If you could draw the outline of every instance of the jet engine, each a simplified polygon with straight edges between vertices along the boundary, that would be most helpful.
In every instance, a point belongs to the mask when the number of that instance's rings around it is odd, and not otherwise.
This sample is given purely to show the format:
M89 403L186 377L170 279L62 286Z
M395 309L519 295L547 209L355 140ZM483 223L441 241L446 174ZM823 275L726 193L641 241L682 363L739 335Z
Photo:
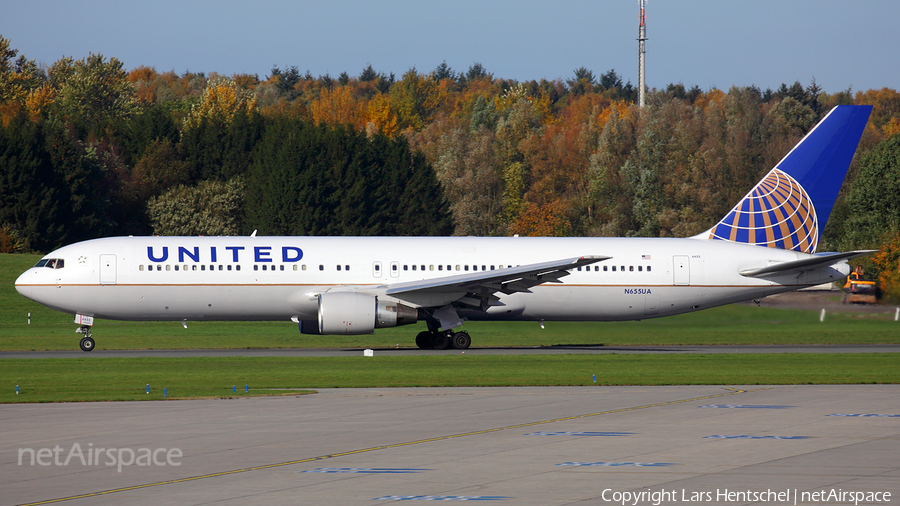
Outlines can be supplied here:
M417 323L418 310L393 300L381 300L373 295L355 292L327 292L318 295L318 322L304 321L300 323L300 332L306 334L341 335L372 334L375 328L384 328Z

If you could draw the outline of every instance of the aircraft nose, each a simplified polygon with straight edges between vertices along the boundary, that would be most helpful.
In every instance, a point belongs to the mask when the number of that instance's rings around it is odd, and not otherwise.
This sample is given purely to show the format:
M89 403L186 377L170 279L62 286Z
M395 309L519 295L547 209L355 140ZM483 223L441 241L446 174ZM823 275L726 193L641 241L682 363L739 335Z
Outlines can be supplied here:
M16 279L15 284L16 289L19 294L26 297L31 298L30 293L29 287L34 283L35 273L33 268L28 270L23 273Z

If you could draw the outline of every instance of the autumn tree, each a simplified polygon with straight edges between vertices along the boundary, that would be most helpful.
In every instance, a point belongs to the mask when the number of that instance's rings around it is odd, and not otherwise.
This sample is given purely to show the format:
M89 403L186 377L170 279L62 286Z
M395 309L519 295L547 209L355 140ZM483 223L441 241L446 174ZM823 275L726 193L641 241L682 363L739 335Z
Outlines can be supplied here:
M241 228L241 214L244 195L244 183L240 176L225 182L211 180L202 182L194 188L181 185L171 189L158 197L151 197L147 204L147 211L150 218L154 235L181 236L214 235L238 235Z
M434 164L435 171L450 205L454 225L453 234L463 236L489 236L498 234L498 224L501 189L495 140L492 132L486 129L471 131L461 128L457 128L441 137L436 149L438 156Z
M251 92L239 89L231 79L221 78L209 86L184 122L180 149L183 158L189 164L192 180L198 181L213 178L224 181L239 175L245 174L250 163L252 151L262 134L262 118L256 110L255 98Z
M137 110L133 84L129 81L122 62L114 57L108 60L101 54L91 54L87 57L76 61L70 57L63 58L54 63L49 70L50 83L56 88L56 104L62 116L71 123L82 128L87 132L108 133L117 129L123 122L128 120Z
M23 55L16 58L19 50L11 48L9 39L0 36L0 104L13 101L24 103L30 92L40 87L44 80L34 60L28 59Z

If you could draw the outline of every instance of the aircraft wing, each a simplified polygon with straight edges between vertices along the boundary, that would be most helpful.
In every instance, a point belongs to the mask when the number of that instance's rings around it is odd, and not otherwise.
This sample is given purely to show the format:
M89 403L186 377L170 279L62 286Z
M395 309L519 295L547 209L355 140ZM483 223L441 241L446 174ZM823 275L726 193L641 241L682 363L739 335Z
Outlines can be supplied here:
M496 293L511 294L519 292L530 293L530 288L548 282L558 283L561 278L570 274L570 270L612 258L607 256L584 256L539 263L425 280L406 282L389 285L386 291L387 295L426 307L435 307L444 305L467 296L471 297L470 302L479 301L483 309L498 302Z
M793 273L798 273L832 265L840 261L863 256L874 252L878 250L858 250L854 251L837 253L825 253L813 256L809 258L799 260L780 263L761 268L742 270L740 274L746 277L763 277L775 275L781 275Z

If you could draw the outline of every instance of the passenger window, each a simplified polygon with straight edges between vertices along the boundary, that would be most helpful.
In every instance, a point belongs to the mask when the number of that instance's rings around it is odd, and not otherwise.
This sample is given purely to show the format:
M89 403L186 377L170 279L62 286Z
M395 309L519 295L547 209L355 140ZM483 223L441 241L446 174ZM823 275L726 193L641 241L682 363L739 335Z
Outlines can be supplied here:
M643 270L642 266L638 266L638 271L640 272L644 271Z
M608 271L608 266L604 265L603 267L603 271L606 272Z
M255 264L254 265L254 271L258 271L259 270L259 266Z
M493 265L491 265L490 268L490 270L495 270L495 266Z
M429 265L429 269L430 271L434 271L434 265Z
M301 268L301 270L306 271L307 269L307 267L304 263ZM239 271L239 268L238 269Z
M241 270L241 266L240 265L236 265L235 268L238 272L239 271Z
M393 271L397 271L397 265L393 264L395 265L392 265L392 269Z
M420 267L422 268L419 270L424 271L425 271L425 265L421 265Z
M205 271L206 270L205 265L201 265L201 271Z
M349 265L345 265L345 271L349 271L350 270L350 266Z
M227 268L228 271L231 271L232 270L232 266L230 265L228 265Z
M341 266L339 265L337 265L337 271L341 271Z
M375 271L380 271L380 264L376 264L375 267Z
M324 271L324 265L320 264L319 266L319 270L322 271Z
M404 271L408 271L409 269L408 270L408 265L404 265L403 268Z
M625 270L625 266L620 266L620 269L623 273Z
M578 268L577 266L577 271L580 271L578 272L582 271L582 267L580 265Z
M456 270L459 271L460 271L460 265L456 265Z
M224 266L223 265L219 265L218 268L219 271L223 271L224 270Z
M161 265L157 265L157 266L156 270L159 271L163 270L162 269L162 266Z
M651 266L648 265L647 267L647 271L650 272L651 270Z
M293 270L296 271L298 271L298 267L295 263L293 266ZM230 271L230 268L229 269Z
M284 265L280 265L279 267L281 268L278 270L283 271L284 271Z
M482 265L481 268L482 272L483 271L487 270L485 265Z
M144 271L144 265L142 264L140 265L139 266L139 271Z
M166 271L171 271L171 265L168 265L167 263L166 267Z
M416 265L412 265L412 270L415 271L416 271L416 267L417 267Z
M612 266L612 272L616 272L616 266Z
M634 266L629 266L629 271L632 272L634 271Z
M438 265L438 270L441 271L443 270L443 265Z
M467 265L465 265L464 268L465 271L468 271L469 270L469 266Z

